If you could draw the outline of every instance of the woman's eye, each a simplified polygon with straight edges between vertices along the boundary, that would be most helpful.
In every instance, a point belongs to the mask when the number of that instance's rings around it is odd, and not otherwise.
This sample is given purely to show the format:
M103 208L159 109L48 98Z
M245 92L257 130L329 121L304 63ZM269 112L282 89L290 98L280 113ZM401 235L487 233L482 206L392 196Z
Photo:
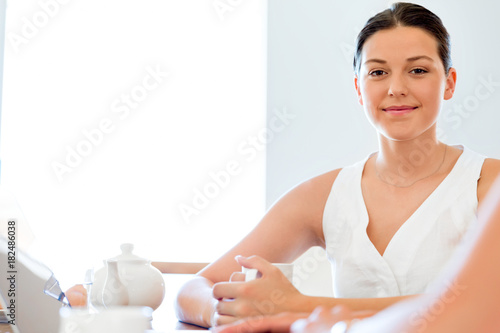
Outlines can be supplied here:
M411 73L418 74L423 74L428 72L424 69L420 68L415 68L417 69L413 69L411 72Z
M384 74L385 72L382 70L376 70L372 71L368 74L371 76L380 76Z

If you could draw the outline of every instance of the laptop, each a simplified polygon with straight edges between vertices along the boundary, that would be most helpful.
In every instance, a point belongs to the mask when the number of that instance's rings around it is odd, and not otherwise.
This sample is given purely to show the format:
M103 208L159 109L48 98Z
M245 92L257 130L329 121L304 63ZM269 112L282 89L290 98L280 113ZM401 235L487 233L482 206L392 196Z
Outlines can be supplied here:
M0 332L19 333L55 333L59 331L59 310L68 304L66 298L52 272L48 267L19 250L15 245L3 236L0 236L0 302L2 309L0 315Z

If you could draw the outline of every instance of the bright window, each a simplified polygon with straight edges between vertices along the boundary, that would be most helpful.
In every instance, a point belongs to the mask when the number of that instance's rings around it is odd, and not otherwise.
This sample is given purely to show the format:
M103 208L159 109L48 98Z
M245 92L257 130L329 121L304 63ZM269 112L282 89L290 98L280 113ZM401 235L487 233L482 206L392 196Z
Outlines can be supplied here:
M154 260L175 261L211 261L228 249L257 223L264 213L264 146L257 137L265 126L265 38L266 10L264 1L109 0L105 1L29 0L8 2L6 30L3 102L1 129L2 186L16 199L35 238L28 250L49 265L60 278L73 282L82 278L85 269L101 260L118 254L120 243L131 242L136 245L135 253Z

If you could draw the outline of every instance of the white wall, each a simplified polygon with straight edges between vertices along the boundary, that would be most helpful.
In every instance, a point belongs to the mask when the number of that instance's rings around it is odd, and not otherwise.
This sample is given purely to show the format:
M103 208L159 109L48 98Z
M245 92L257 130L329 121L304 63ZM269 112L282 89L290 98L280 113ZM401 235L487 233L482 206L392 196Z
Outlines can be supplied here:
M0 191L0 227L7 218L16 217L27 231L19 231L18 241L55 271L57 277L69 285L80 282L87 268L119 253L119 244L126 242L135 243L137 254L153 260L172 261L209 261L217 258L253 228L264 212L264 145L259 145L259 152L248 143L265 125L265 51L266 4L263 0L233 3L222 10L211 1L153 0L94 0L78 1L56 0L11 0L7 11L3 109L1 122L2 184ZM180 210L186 206L198 212L186 217ZM217 177L229 168L236 171L226 177ZM58 172L60 164L67 166L70 172ZM104 132L103 121L111 124ZM6 217L6 209L16 213ZM156 84L150 72L156 72Z
M273 115L272 110L278 106L287 108L295 117L287 130L268 145L267 158L266 202L268 207L285 192L299 183L318 174L356 162L377 149L375 132L364 116L362 108L357 102L353 83L352 60L355 38L368 18L387 7L390 2L367 0L344 1L326 0L270 0L268 11L268 118ZM488 0L458 1L417 1L441 17L452 38L452 57L454 65L458 72L458 84L454 98L444 104L438 125L442 129L441 138L446 143L461 143L488 156L500 158L500 142L498 132L500 124L500 68L497 64L500 57L500 44L498 40L500 25L498 18L500 3ZM319 292L330 293L328 264L323 262L313 284L323 284L326 288ZM313 288L312 293L318 292Z
M1 120L2 98L3 75L4 53L5 30L6 5L6 0L2 0L1 2L0 0L0 118ZM0 176L1 174L1 150L0 152Z

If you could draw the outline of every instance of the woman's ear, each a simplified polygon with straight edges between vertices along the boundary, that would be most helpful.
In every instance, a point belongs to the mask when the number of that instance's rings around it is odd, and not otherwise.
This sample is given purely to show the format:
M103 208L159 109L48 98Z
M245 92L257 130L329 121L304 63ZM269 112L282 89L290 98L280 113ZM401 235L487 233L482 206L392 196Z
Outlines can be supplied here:
M360 89L359 82L357 75L355 75L354 80L355 87L358 98L358 103L359 101L360 105L363 105L363 102L361 93Z
M444 93L444 100L448 100L452 98L453 97L456 85L457 77L457 73L455 69L450 67L448 75L446 79L446 85Z

